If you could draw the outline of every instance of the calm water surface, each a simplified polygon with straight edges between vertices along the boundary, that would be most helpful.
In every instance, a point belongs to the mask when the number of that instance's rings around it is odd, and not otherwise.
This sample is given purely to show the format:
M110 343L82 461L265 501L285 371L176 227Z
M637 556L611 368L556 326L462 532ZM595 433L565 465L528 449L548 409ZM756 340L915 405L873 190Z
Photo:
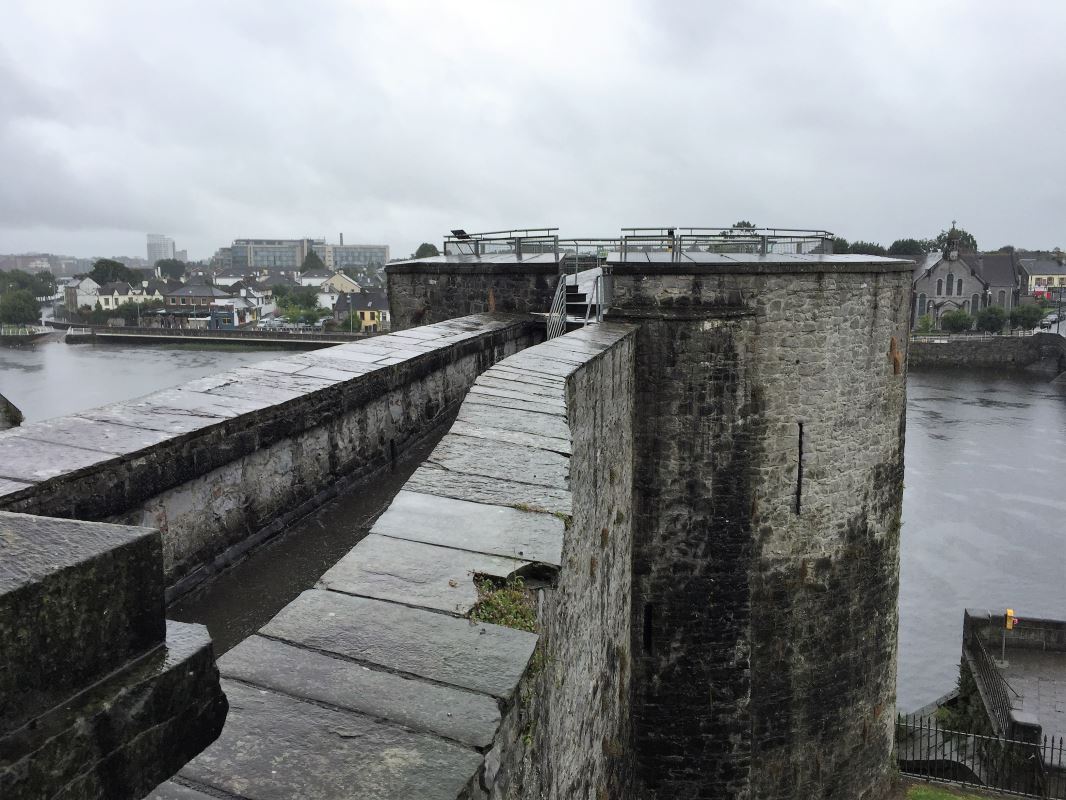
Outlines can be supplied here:
M274 358L293 351L274 351L261 348L248 349L172 346L67 345L55 337L30 347L17 348L0 348L0 393L21 410L28 422L63 416L110 403L127 400L240 366Z
M900 710L912 711L954 688L961 649L962 614L966 607L990 608L998 613L1011 606L1022 619L1027 615L1066 619L1066 387L1057 390L1043 378L985 373L911 371L908 384L906 460L902 534L898 695Z

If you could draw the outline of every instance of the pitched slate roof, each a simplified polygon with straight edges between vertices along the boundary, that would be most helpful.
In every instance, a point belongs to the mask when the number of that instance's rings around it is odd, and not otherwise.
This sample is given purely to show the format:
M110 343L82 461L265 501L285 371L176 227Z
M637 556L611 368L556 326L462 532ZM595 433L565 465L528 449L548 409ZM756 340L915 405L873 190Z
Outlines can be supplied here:
M1066 275L1066 264L1060 263L1054 259L1028 259L1022 258L1021 263L1022 267L1031 275Z
M103 295L110 295L117 294L125 296L131 293L131 286L127 283L122 281L112 281L104 284L98 289L98 294Z
M985 283L995 286L1016 286L1018 276L1016 255L1012 253L968 253L960 254L960 259L977 272Z
M216 287L207 285L197 284L194 284L185 286L166 292L167 297L195 297L228 298L232 297L228 293Z

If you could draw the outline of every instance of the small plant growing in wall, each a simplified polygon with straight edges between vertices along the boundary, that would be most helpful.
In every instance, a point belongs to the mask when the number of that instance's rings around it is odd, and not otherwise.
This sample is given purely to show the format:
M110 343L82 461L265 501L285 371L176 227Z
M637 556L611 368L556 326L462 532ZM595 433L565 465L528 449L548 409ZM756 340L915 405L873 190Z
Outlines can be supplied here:
M534 597L531 591L526 588L522 579L516 575L502 582L487 576L476 576L475 583L479 598L469 615L471 620L475 622L495 624L529 632L536 632L536 614Z

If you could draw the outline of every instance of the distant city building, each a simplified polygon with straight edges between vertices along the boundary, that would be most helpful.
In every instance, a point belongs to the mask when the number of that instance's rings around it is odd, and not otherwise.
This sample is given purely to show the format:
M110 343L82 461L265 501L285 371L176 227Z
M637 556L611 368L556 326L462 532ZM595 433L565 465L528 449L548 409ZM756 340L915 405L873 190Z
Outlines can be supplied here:
M229 248L220 248L212 260L214 266L246 273L263 268L289 270L298 269L311 251L315 252L330 270L363 270L369 267L382 267L389 260L389 247L385 245L363 244L344 244L342 235L340 244L331 244L322 239L236 239Z
M147 234L147 259L149 264L154 265L158 260L175 258L175 247L173 239L167 236L160 234Z
M184 249L175 251L174 258L179 261L186 262L188 261L188 251Z

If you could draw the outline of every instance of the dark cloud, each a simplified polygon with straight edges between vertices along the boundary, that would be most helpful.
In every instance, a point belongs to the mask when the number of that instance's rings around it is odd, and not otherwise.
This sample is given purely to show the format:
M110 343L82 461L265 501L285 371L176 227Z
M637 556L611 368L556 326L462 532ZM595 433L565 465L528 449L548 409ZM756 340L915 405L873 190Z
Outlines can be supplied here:
M1061 46L1066 7L1040 2L709 2L514 3L358 2L9 2L0 47L0 251L42 249L80 254L142 252L145 231L165 231L200 258L237 236L345 236L348 241L385 241L401 254L455 226L559 225L573 235L610 235L623 225L726 224L744 217L762 224L825 226L850 238L877 239L932 235L957 217L984 245L1063 246L1064 173L1066 53Z

